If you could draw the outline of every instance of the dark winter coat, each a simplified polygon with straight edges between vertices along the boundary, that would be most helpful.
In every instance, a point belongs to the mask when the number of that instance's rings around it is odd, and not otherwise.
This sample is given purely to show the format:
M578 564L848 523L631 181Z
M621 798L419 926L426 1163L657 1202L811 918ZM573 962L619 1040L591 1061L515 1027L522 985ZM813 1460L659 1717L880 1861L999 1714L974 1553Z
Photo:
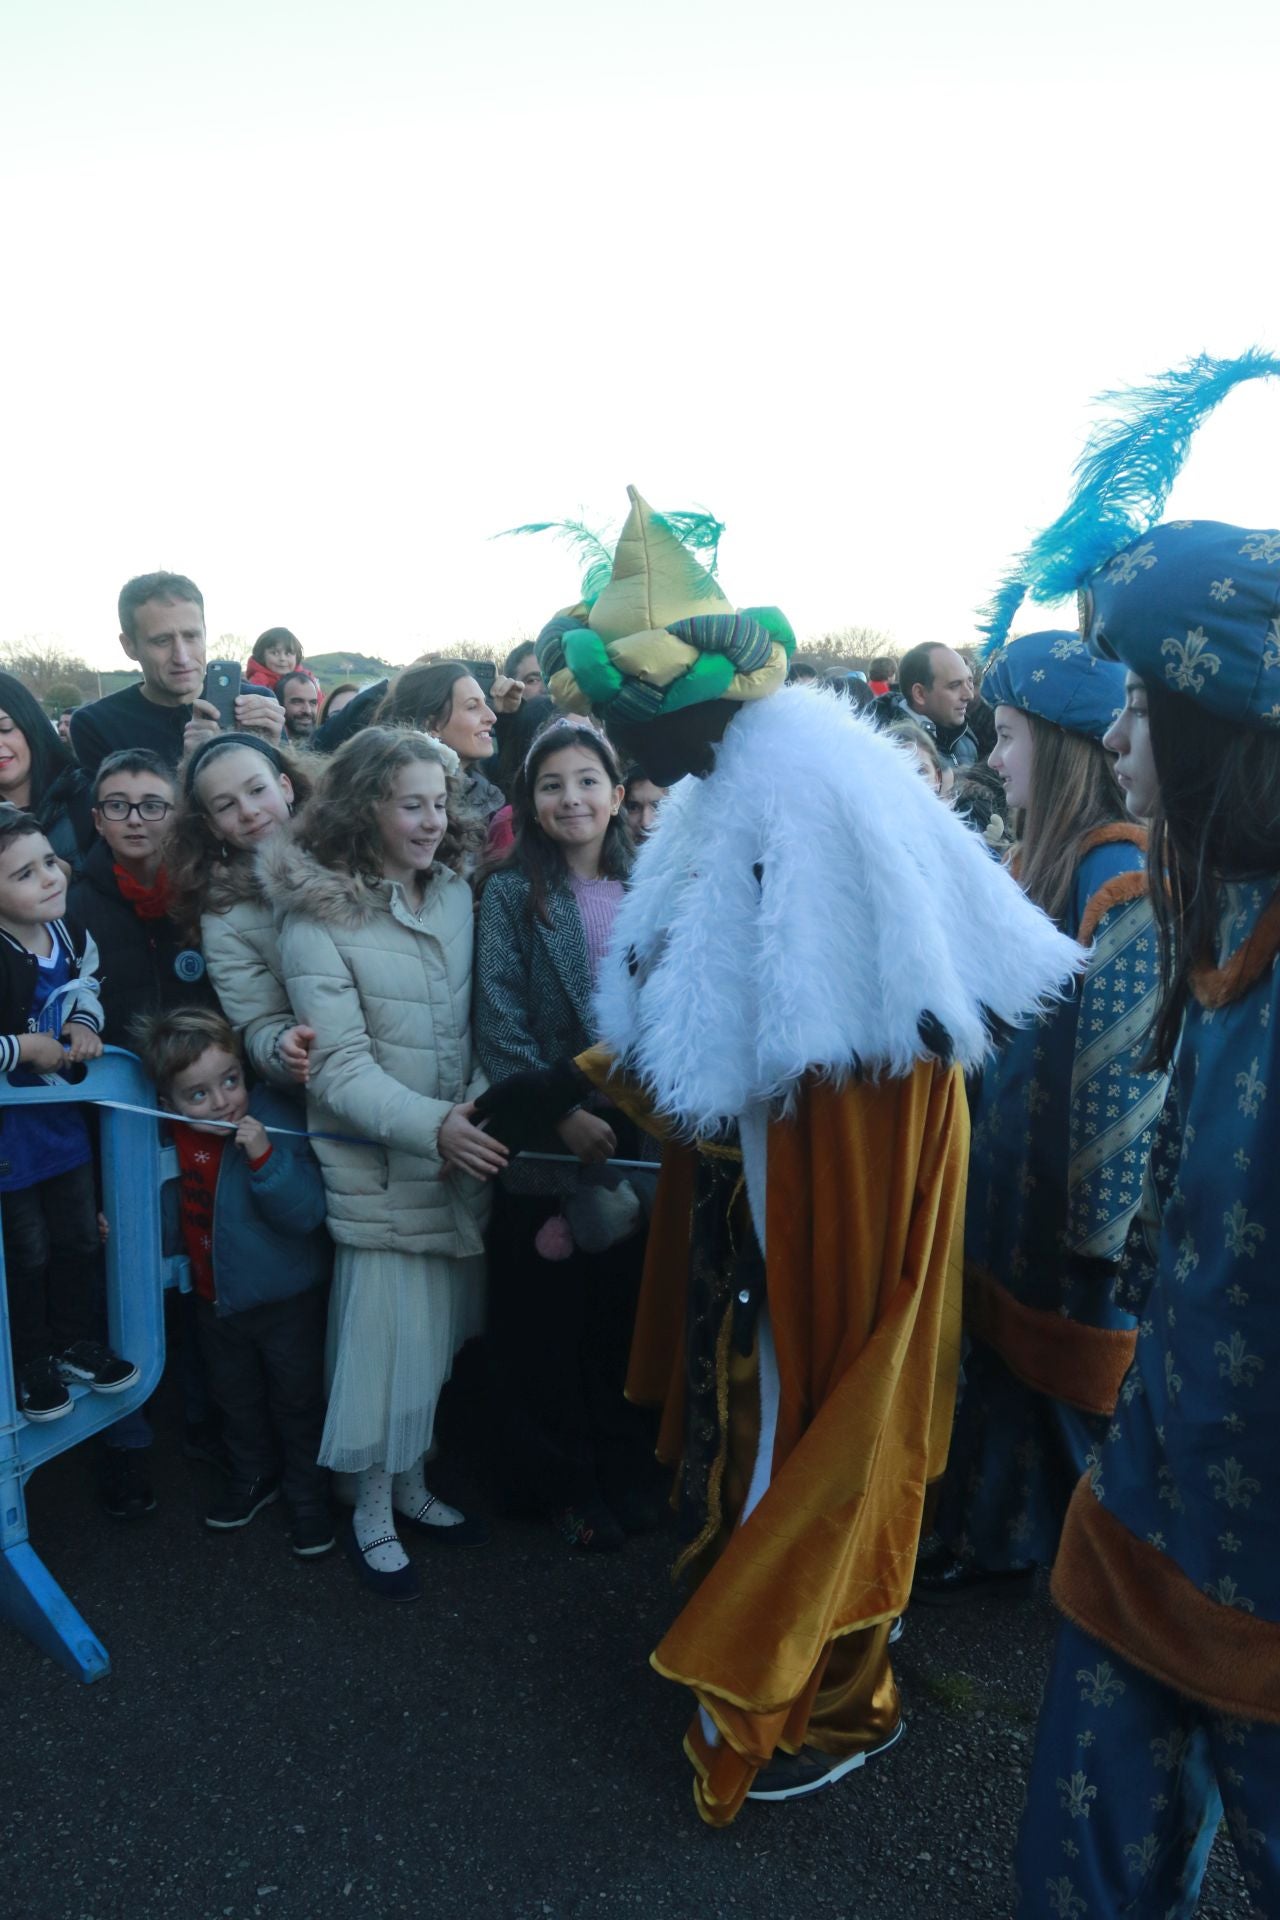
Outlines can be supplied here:
M104 1040L109 1044L132 1049L131 1022L140 1014L186 1005L216 1005L200 950L184 942L175 924L169 918L142 919L121 892L113 870L113 856L105 841L96 842L68 893L70 915L91 932L98 948Z
M254 1171L244 1153L229 1143L223 1151L215 1194L213 1221L213 1271L217 1314L226 1315L290 1298L329 1281L333 1246L324 1228L326 1202L323 1178L307 1137L295 1137L303 1125L298 1106L267 1088L257 1087L250 1096L249 1112L266 1126L293 1129L293 1133L270 1133L272 1152L264 1164Z

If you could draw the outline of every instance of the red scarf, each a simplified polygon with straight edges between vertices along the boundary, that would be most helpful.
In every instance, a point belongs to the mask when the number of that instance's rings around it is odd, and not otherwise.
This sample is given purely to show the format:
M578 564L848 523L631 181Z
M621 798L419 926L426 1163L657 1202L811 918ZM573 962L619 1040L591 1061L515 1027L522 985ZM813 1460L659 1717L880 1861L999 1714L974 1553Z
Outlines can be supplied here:
M113 871L120 893L140 919L150 921L165 917L169 905L167 873L163 868L159 869L153 883L149 887L137 880L118 864L113 863Z

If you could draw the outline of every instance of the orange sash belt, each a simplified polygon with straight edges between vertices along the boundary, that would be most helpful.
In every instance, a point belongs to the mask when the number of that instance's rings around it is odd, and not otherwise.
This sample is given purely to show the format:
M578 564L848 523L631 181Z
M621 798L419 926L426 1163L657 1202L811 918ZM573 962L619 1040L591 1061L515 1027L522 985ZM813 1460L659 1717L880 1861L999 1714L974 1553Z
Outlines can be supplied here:
M1031 1388L1086 1413L1109 1415L1114 1411L1121 1385L1136 1351L1136 1329L1102 1329L1083 1324L1068 1317L1019 1302L986 1271L974 1265L965 1264L965 1322L971 1335L993 1349L1018 1378Z

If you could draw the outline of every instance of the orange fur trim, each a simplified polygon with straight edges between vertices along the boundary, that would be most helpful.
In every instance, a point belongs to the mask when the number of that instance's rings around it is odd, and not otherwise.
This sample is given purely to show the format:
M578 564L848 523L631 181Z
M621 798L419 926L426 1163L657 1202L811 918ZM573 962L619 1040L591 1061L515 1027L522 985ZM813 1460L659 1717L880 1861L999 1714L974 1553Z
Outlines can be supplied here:
M1221 1007L1243 997L1272 965L1280 948L1280 889L1256 923L1251 934L1221 967L1198 966L1192 970L1191 981L1194 994L1201 1005L1210 1009Z
M1136 1330L1096 1328L1047 1310L1033 1308L1016 1299L987 1272L970 1264L965 1275L965 1318L968 1331L995 1351L1017 1378L1032 1389L1089 1414L1108 1415L1114 1411L1120 1388L1132 1360L1136 1344Z
M1177 1692L1231 1717L1280 1723L1280 1624L1217 1602L1196 1587L1170 1557L1136 1537L1094 1498L1086 1477L1079 1482L1069 1508L1050 1588L1056 1604L1076 1625L1135 1666Z
M1093 830L1083 838L1080 848L1081 857L1101 845L1110 844L1129 843L1146 853L1148 842L1147 829L1134 822L1125 821L1113 823Z
M1089 944L1100 921L1112 907L1147 896L1147 876L1145 870L1134 870L1116 876L1096 890L1089 900L1076 937L1081 946Z

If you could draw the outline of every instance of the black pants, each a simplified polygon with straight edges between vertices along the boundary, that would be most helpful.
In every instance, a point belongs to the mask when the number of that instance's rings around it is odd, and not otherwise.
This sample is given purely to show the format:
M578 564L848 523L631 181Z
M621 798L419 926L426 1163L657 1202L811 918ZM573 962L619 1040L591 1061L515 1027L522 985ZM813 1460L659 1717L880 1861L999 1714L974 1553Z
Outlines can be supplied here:
M291 1512L313 1510L327 1504L327 1477L317 1462L325 1411L323 1369L326 1299L325 1290L316 1287L291 1298L220 1316L209 1301L197 1299L197 1325L212 1398L222 1417L222 1436L236 1480L248 1483L272 1475L283 1455L283 1491Z
M534 1234L557 1207L554 1201L499 1192L489 1246L489 1343L494 1402L493 1429L498 1448L496 1471L514 1502L546 1512L650 1485L656 1477L650 1417L624 1400L624 1387L645 1249L643 1231L600 1254L573 1253L566 1261L546 1261L534 1250Z
M101 1330L101 1244L98 1230L95 1179L92 1161L24 1189L2 1194L0 1202L12 1352L16 1369L41 1356L61 1354L77 1340L98 1338Z

